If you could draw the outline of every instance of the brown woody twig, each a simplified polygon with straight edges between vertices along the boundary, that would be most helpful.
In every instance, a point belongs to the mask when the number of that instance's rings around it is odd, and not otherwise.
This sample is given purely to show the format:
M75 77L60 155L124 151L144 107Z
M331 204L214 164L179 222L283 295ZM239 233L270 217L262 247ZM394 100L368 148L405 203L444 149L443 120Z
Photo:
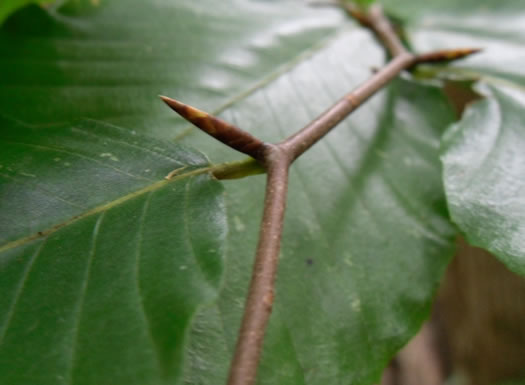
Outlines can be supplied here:
M267 175L266 191L263 215L251 281L241 326L229 374L228 385L251 385L255 382L257 368L266 327L271 313L274 296L274 284L276 276L285 209L289 168L293 162L371 96L383 87L401 72L419 63L454 60L478 52L474 49L445 50L422 55L415 55L407 51L379 7L372 7L366 14L351 7L346 10L364 25L374 31L379 40L388 50L393 59L364 83L346 95L312 122L294 134L277 144L266 143L239 128L194 108L167 97L161 97L164 102L183 117L193 123L202 130L230 147L253 157L266 169Z

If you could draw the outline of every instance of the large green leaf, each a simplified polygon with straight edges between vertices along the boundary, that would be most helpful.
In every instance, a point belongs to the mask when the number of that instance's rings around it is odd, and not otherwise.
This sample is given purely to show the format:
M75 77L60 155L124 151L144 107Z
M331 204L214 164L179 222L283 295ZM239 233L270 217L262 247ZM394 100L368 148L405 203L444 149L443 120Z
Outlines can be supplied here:
M389 358L411 337L428 314L431 298L451 254L454 232L448 224L440 179L440 168L437 155L441 127L449 123L451 114L438 89L400 80L396 85L370 102L293 166L276 301L260 370L260 384L324 384L328 382L347 384L375 384ZM234 346L235 332L243 305L242 294L246 288L257 231L259 216L255 215L262 201L262 176L256 183L251 180L226 184L230 229L224 285L218 303L200 311L193 327L186 378L187 383L208 383L207 378L225 378L229 357ZM344 56L335 58L332 54L350 51L349 37L345 37L276 82L261 90L226 114L236 116L249 128L254 118L249 112L266 103L266 108L258 110L258 119L264 121L265 135L271 138L281 137L312 117L337 94L359 80L359 70L345 71ZM327 69L315 82L300 81L320 72L318 68Z
M435 0L424 2L413 0L381 0L388 12L404 18L406 35L414 50L418 52L425 52L437 49L465 47L481 48L482 52L455 63L451 66L440 66L439 71L443 74L462 75L487 80L494 77L506 79L521 84L525 79L525 70L522 64L525 53L523 42L525 41L525 13L521 1L515 0L498 1L494 0L469 0L465 1L445 0Z
M431 298L452 252L453 231L448 223L440 178L441 170L437 157L441 130L453 120L452 114L441 93L433 87L401 82L387 92L375 97L293 166L276 304L264 353L260 377L260 384L320 384L336 380L341 383L374 384L390 358L415 332L428 314ZM307 123L342 95L370 76L370 69L379 66L384 55L368 34L358 30L350 30L327 42L314 56L304 60L270 83L257 89L221 113L222 117L269 141L279 140ZM260 217L254 214L261 210L263 181L261 176L259 181L227 182L226 187L229 209L230 231L225 284L216 306L207 307L197 316L190 348L186 379L188 383L208 383L207 378L221 378L224 383L243 307L243 296L247 288ZM181 140L203 150L215 161L230 159L221 146L198 131L193 129Z
M425 16L408 28L413 46L419 51L425 51L440 48L469 47L481 48L483 51L452 66L440 68L441 71L454 75L465 75L478 78L482 77L486 80L493 78L502 78L519 84L525 82L525 69L522 64L525 54L525 27L523 21L525 17L525 12L514 9L514 12L480 12L468 15L451 15L437 14Z
M0 117L2 146L1 170L3 179L2 221L0 229L0 242L10 242L28 236L63 221L83 215L114 200L131 198L130 192L148 188L177 167L187 171L206 166L207 160L203 155L175 144L163 143L111 125L103 125L93 121L84 121L77 124L49 127L44 130L35 128Z
M496 10L486 9L459 15L441 13L429 13L409 26L409 35L414 46L419 51L446 47L450 48L457 46L482 48L483 52L453 66L433 69L442 75L466 77L478 80L486 100L475 104L469 109L461 123L451 128L443 147L444 180L452 218L471 243L490 250L515 272L525 275L525 219L522 196L525 192L525 159L523 150L525 142L525 127L523 120L525 69L523 65L525 34L524 23L525 13L518 2L509 1Z
M7 384L153 384L180 377L187 329L198 305L212 301L216 297L222 271L223 240L227 234L221 186L204 173L207 163L204 156L176 145L155 141L102 123L86 122L72 126L54 127L43 132L3 120L2 124L1 191L0 292L0 383ZM174 167L185 167L184 173L168 183L162 177Z
M493 85L481 89L486 99L473 104L466 112L461 122L451 127L445 136L443 149L444 177L449 205L452 218L466 234L468 239L472 244L485 248L501 258L504 263L515 272L525 275L525 127L523 123L525 107L525 92L511 86Z
M383 64L384 55L369 33L357 28L338 11L313 9L299 2L228 1L172 1L154 2L109 0L96 7L74 0L56 12L29 7L11 18L0 32L0 62L0 111L3 136L0 164L5 175L1 225L7 242L1 257L5 289L2 320L10 320L0 352L0 381L12 384L159 384L163 383L218 384L225 380L247 288L262 206L263 176L225 183L229 225L222 285L216 294L222 266L218 261L226 225L220 223L221 207L217 184L201 173L207 162L193 151L137 135L142 131L199 148L216 163L239 157L195 129L189 129L155 98L161 92L209 110L222 111L220 115L267 140L277 140L301 127ZM350 119L301 158L293 168L275 308L264 349L260 384L375 383L391 356L416 332L427 314L436 287L452 252L454 231L448 222L438 155L440 131L453 120L450 109L439 89L404 79L372 99ZM175 182L158 182L170 169L186 167ZM84 116L106 122L74 125L71 120ZM200 261L188 260L191 245ZM38 231L50 238L42 245ZM116 123L129 129L116 129L106 123ZM139 269L135 264L138 249L141 253Z
M514 12L520 9L521 5L520 0L465 0L461 1L451 0L430 0L423 2L419 0L377 0L377 3L381 3L387 10L389 14L394 15L412 23L418 23L423 19L443 16L447 18L466 17L474 15L504 12ZM490 26L496 26L493 22ZM462 25L458 22L457 27Z
M176 137L187 125L156 99L158 94L170 95L210 111L220 110L260 82L268 81L311 50L330 33L341 27L342 15L332 9L309 8L295 1L284 1L279 3L241 0L221 1L165 1L152 3L142 0L103 0L98 2L84 1L71 1L61 8L47 12L36 6L26 8L7 21L0 33L0 112L35 125L68 121L80 117L88 117L170 138Z

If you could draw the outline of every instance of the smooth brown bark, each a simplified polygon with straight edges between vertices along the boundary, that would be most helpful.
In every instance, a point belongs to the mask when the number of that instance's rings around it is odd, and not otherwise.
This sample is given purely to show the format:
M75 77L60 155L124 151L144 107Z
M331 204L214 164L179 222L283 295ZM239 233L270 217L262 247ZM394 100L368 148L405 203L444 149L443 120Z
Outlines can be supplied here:
M288 180L288 170L291 163L289 155L278 146L270 145L265 150L265 158L267 165L267 181L263 215L251 282L245 306L244 314L231 367L228 383L230 385L242 385L254 383L265 331L272 309L274 298L274 286L277 270L284 215L285 211Z

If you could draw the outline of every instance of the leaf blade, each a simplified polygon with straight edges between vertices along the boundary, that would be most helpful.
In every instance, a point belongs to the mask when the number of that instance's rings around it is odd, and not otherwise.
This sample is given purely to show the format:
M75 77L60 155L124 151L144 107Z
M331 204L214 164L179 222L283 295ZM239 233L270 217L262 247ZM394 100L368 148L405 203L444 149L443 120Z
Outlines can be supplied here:
M420 20L410 23L409 28L412 43L417 50L466 46L483 48L482 52L452 65L435 68L429 72L439 76L479 81L477 87L486 99L469 107L461 122L451 127L443 140L442 160L444 164L444 180L452 218L471 243L489 250L513 271L523 276L523 259L525 247L520 242L525 224L518 197L523 194L520 179L522 173L520 147L523 141L520 106L522 106L524 73L522 64L524 32L522 20L524 14L516 1L502 3L492 2L474 12L454 14L442 11L438 13L428 13Z
M440 179L441 170L437 156L441 131L453 118L449 106L441 93L434 88L401 81L387 91L378 95L313 148L292 167L288 206L275 305L276 317L271 319L258 383L325 383L334 379L345 383L370 384L376 381L389 358L426 316L430 297L452 253L455 230L449 225ZM235 333L210 324L238 325L243 302L238 291L245 290L251 265L245 260L250 254L245 242L255 245L255 230L259 217L253 219L254 201L262 202L262 176L257 182L245 181L242 188L226 183L229 200L231 236L223 291L216 307L203 309L196 317L189 354L194 365L186 368L186 382L198 383L209 377L225 379L228 363L218 364L221 356L234 345ZM257 136L258 129L271 140L277 140L314 117L328 103L336 98L333 94L346 91L369 74L364 70L340 76L342 66L332 55L332 49L347 58L353 47L347 43L348 36L341 36L333 45L266 87L224 113L224 118L236 117L237 123L253 122L251 111L258 111L257 120L265 124L244 123ZM318 73L317 81L307 82L307 73ZM395 209L401 223L388 218ZM331 78L331 89L318 79ZM394 288L385 286L383 275L392 277L388 281ZM205 341L218 341L207 349ZM215 155L211 147L206 149L212 159ZM412 285L421 285L418 290L411 291ZM413 316L405 318L406 310ZM350 346L360 346L354 352ZM378 60L370 55L367 60Z
M114 138L128 144L139 138L150 145L143 152L138 145L132 153L127 145L119 155L119 161L152 168L149 173L152 178L138 180L131 175L125 180L113 181L122 185L116 191L99 191L90 208L83 207L69 219L63 221L64 213L47 210L49 218L24 228L15 228L7 242L0 254L1 291L12 294L2 315L0 361L2 382L11 383L137 383L174 380L180 376L186 330L197 307L216 298L222 272L223 241L227 230L220 184L206 175L206 160L202 155L179 146L133 135L126 130L89 121L84 128L111 144L112 155L103 158L116 157L119 150ZM98 180L113 176L113 170L101 167L96 157L103 141L83 149L95 166L88 168L83 157L70 160L69 170L82 171L82 177L88 184L75 193L75 199L80 200L90 197ZM48 133L45 138L74 154L77 144L70 126L57 129L55 138ZM9 228L9 217L18 218L27 225L34 219L18 204L3 209L2 228ZM54 153L46 157L26 155L20 159L24 167L51 168L55 165ZM189 171L169 181L154 181L163 174L162 167L174 167L173 160L179 165L186 163ZM26 206L32 207L42 203L40 196L24 195ZM7 185L13 193L28 190L27 185ZM192 244L196 237L206 237L206 242L195 248ZM40 234L23 237L35 227L45 230ZM10 127L19 136L28 136L16 126ZM43 229L48 219L55 224L49 231ZM50 181L41 173L38 180L43 184ZM57 177L52 171L46 177L52 181ZM80 187L77 181L72 188ZM68 191L64 185L60 191Z
M523 214L521 199L525 187L523 183L523 161L522 150L524 133L522 125L516 119L521 113L524 103L523 92L510 87L491 85L480 87L486 99L469 107L462 121L449 129L445 137L442 152L445 186L452 218L466 235L469 241L494 253L513 271L522 275L525 274L524 262L525 254L525 247L521 241L524 234Z

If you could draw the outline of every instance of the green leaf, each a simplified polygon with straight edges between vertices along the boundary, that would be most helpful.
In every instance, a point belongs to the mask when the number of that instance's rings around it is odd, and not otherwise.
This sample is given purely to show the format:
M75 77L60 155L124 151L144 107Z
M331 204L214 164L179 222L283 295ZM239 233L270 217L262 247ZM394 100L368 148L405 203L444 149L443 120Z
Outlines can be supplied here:
M525 274L525 245L522 240L525 234L525 218L521 196L525 193L525 170L523 152L525 141L525 127L522 122L525 93L523 86L525 79L523 60L525 56L525 29L522 22L525 15L518 2L508 1L501 4L497 2L488 2L486 7L464 14L447 13L443 10L437 13L428 13L422 18L411 23L408 28L411 41L417 51L426 51L439 48L467 47L483 48L482 52L450 66L434 68L433 72L443 76L465 77L479 81L479 88L487 99L470 107L461 122L451 128L445 139L442 158L444 163L444 180L452 218L471 243L491 251L511 269L519 274Z
M432 0L424 2L417 0L380 0L380 3L387 9L388 13L417 24L419 21L431 18L444 16L450 18L459 17L468 17L474 15L507 12L510 14L521 9L521 2L518 0L465 0L461 1L451 0ZM496 26L496 23L490 23L491 27ZM463 24L460 23L455 26L459 27ZM491 29L485 28L486 32Z
M6 282L4 310L14 303L26 306L17 312L0 311L1 319L12 318L18 334L0 347L0 381L15 385L36 384L224 384L239 323L251 268L262 207L264 176L224 182L229 226L222 283L217 294L222 265L205 266L203 276L185 253L176 253L190 241L205 261L217 261L223 250L220 243L227 225L220 223L220 187L203 174L208 163L194 151L137 135L144 132L200 149L215 162L238 159L237 154L185 124L155 98L160 92L210 111L220 111L221 116L266 140L279 140L298 129L367 77L384 62L384 53L368 32L358 28L335 9L308 8L303 2L215 1L170 1L150 3L136 0L108 0L97 7L71 2L55 12L31 7L12 17L0 32L0 50L11 53L0 58L0 107L2 130L11 142L26 141L38 147L1 151L0 159L22 184L11 179L2 186L8 194L0 222L10 245L27 248L24 238L58 223L72 222L53 231L32 268L10 256L12 246L1 255ZM452 252L455 232L447 217L438 154L439 138L454 116L439 89L404 79L373 98L293 166L275 309L265 344L259 378L261 384L375 383L392 355L417 331L427 315L435 290ZM161 197L143 226L143 269L142 281L132 280L137 240L128 238L138 233L145 197L126 199L145 189ZM136 293L143 288L152 322L146 330L137 324L141 309ZM81 157L58 155L43 159L39 146L63 147ZM15 298L26 268L32 294L23 303ZM188 166L175 182L159 182L171 169ZM104 121L76 126L70 121L83 116ZM185 199L193 200L199 216L185 209ZM95 249L91 248L96 220L101 220ZM103 214L81 215L114 202ZM26 207L24 221L17 221L13 210ZM152 180L120 176L114 157L121 171ZM76 166L71 174L55 158ZM181 199L182 190L202 186ZM66 202L56 203L60 198L82 206L74 209ZM154 155L159 147L169 158ZM21 171L38 177L26 180ZM31 248L23 261L38 252ZM74 319L81 319L79 326L69 326ZM117 129L107 124L114 123L129 129ZM108 260L97 256L106 249ZM188 229L183 218L193 221ZM209 221L205 214L219 216ZM72 333L80 335L72 344Z
M451 121L451 112L437 88L400 80L387 91L375 97L302 158L292 167L288 205L275 304L259 373L259 384L324 384L335 381L350 384L374 384L391 357L417 330L428 314L431 299L453 250L454 231L448 223L440 176L441 171L437 156L441 129ZM224 382L243 305L256 239L260 208L262 202L263 176L226 184L230 229L224 285L217 303L200 311L193 326L185 379L188 384L209 383L209 378L218 378L217 383ZM352 49L350 42L357 37L351 34L338 40L314 57L226 112L224 116L236 116L243 127L252 127L255 119L262 121L252 130L273 139L283 136L306 122L344 90L350 88L366 74L345 62ZM320 75L308 83L314 73Z
M505 12L501 10L492 12L488 11L483 11L466 15L440 14L427 15L411 25L408 29L411 42L416 51L420 52L438 49L464 47L481 48L482 52L448 66L438 68L442 73L457 76L466 76L477 79L481 78L485 81L492 81L495 77L522 84L525 79L525 70L522 64L525 53L523 42L525 38L525 28L523 24L523 18L525 14L522 10L515 10L511 12Z
M0 382L7 384L149 384L173 381L180 377L187 330L196 308L216 298L222 270L223 241L227 234L221 186L204 173L207 162L202 155L176 145L155 141L103 123L88 122L39 130L2 120L1 188L0 253L0 347ZM184 172L171 181L164 181L162 177L174 167L185 167Z
M458 76L466 76L477 79L482 78L486 81L493 77L502 78L519 83L525 81L525 71L522 64L525 51L523 44L525 37L525 29L523 21L525 14L521 2L516 0L466 0L462 1L448 0L439 0L423 2L415 0L381 0L388 12L401 17L405 22L404 26L406 35L414 51L422 53L447 48L482 48L481 52L447 66L433 65L429 68L439 69L438 73Z
M185 134L188 124L179 119L156 98L160 94L177 98L211 112L221 110L261 82L269 81L290 66L341 26L343 14L331 8L309 8L295 1L269 2L239 0L223 1L167 1L151 3L143 0L106 0L98 2L68 1L64 7L47 12L36 6L27 8L10 19L0 31L0 112L33 125L67 122L83 116L150 133L162 138L172 138Z
M452 218L465 233L470 243L488 250L499 257L510 269L523 275L525 274L525 207L524 202L525 190L525 127L522 122L525 108L525 91L506 85L492 85L479 88L486 99L478 102L468 108L461 122L449 128L444 138L442 159L444 166L444 178L449 208Z

